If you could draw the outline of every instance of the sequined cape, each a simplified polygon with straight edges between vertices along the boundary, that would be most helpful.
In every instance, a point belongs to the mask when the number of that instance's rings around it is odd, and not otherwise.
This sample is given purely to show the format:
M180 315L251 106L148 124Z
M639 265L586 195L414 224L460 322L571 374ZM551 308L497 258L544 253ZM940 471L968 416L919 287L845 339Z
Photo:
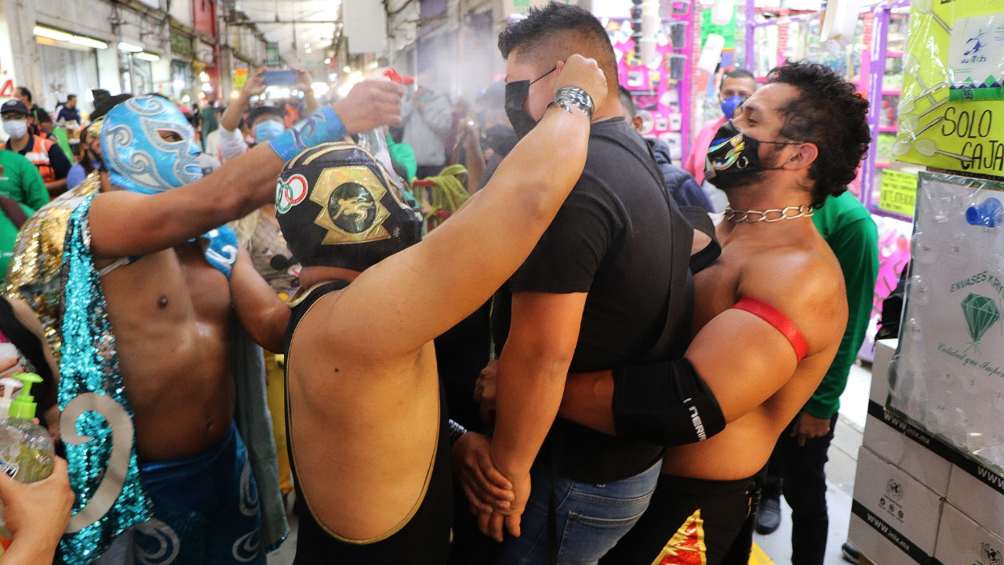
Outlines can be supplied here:
M68 563L89 563L104 553L114 539L127 529L152 518L152 504L142 486L135 444L133 413L127 398L99 271L94 266L88 227L88 213L96 193L85 196L70 215L62 258L65 306L61 328L63 340L57 400L62 413L60 427L66 448L70 485L76 497L69 527L59 543L59 554L62 561Z
M45 337L56 359L59 359L61 347L60 329L62 294L62 285L60 281L60 269L66 232L71 213L87 196L99 192L101 184L98 172L93 172L77 187L60 196L41 208L22 226L14 247L4 290L6 296L25 301L40 318Z

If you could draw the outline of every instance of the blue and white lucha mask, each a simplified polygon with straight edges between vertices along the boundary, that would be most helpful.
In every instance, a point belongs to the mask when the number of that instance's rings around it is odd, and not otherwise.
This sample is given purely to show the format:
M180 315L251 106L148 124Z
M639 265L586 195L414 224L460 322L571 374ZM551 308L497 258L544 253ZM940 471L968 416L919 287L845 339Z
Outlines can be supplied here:
M202 177L202 170L195 160L201 152L194 141L194 131L180 110L172 102L157 96L146 95L131 98L115 106L104 116L100 134L100 142L104 163L109 172L111 183L128 191L151 194L183 186Z

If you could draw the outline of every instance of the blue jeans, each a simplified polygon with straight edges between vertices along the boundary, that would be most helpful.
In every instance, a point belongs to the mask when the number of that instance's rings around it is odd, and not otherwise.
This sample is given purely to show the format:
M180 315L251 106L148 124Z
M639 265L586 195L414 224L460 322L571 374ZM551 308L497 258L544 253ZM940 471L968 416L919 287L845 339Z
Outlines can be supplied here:
M647 508L657 483L661 468L661 460L650 468L632 477L607 484L590 484L552 476L552 471L548 464L536 465L531 473L532 491L521 521L521 537L506 539L500 564L505 565L550 565L552 553L556 545L558 565L595 565L635 524ZM555 507L556 530L557 540L552 540L548 513L553 500Z

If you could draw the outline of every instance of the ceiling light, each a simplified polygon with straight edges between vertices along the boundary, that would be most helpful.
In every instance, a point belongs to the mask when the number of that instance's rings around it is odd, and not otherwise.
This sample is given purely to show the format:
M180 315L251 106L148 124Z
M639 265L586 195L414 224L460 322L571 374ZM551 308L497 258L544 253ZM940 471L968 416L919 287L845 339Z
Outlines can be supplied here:
M134 53L138 53L143 51L143 47L129 43L121 40L118 44L118 49L125 52Z
M152 62L156 62L160 60L160 56L156 54L148 52L143 51L134 55L135 58L146 61Z
M343 72L347 74L352 72L352 70L351 66L347 65L346 66L342 68Z
M324 60L324 64L326 65L330 65L331 63L331 59L330 57L326 57Z
M108 43L88 37L69 33L59 30L37 25L33 27L33 34L36 36L56 41L60 41L74 45L98 49L104 49L108 47Z

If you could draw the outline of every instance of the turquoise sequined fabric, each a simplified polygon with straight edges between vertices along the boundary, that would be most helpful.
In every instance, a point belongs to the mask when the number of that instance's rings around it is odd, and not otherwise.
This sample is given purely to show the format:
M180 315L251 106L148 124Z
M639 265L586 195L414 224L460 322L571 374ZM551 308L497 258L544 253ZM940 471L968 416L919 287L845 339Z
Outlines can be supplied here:
M61 411L78 396L89 393L110 396L131 418L132 412L125 393L105 298L90 249L90 235L87 223L89 209L96 194L91 194L71 214L62 261L65 310L62 325L62 348L58 401ZM111 509L95 522L74 533L64 535L59 546L60 557L68 564L89 563L101 555L115 538L130 527L150 519L152 507L140 482L137 455L133 446L129 457L127 469L115 470L107 468L112 449L113 435L106 416L96 411L86 411L75 421L76 433L91 439L77 444L66 444L70 484L77 498L73 510L75 515L88 504L101 483L106 480L122 480L123 486ZM131 442L133 437L123 438Z

